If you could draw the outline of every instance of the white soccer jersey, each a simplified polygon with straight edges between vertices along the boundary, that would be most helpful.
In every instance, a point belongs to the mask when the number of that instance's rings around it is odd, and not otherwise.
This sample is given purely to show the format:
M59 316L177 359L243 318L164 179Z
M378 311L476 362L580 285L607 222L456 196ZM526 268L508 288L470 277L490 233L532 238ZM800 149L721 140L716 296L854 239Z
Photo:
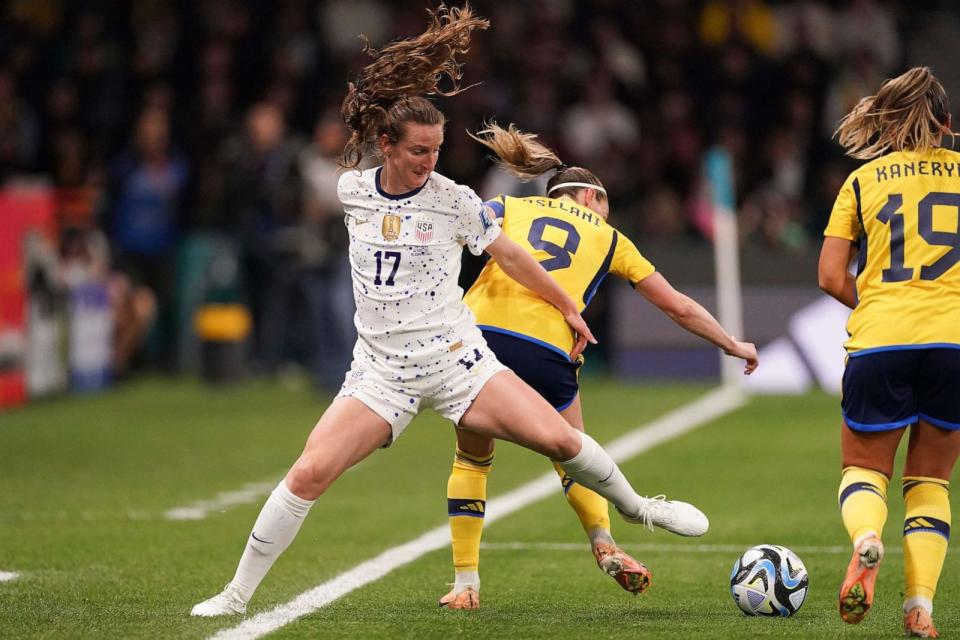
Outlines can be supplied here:
M394 380L418 378L433 373L434 364L440 366L441 356L457 349L459 344L480 338L473 314L462 301L463 292L458 283L463 245L477 256L500 234L500 227L490 219L474 191L434 172L421 189L401 195L388 195L380 189L380 167L361 172L351 171L340 176L337 193L344 207L349 234L354 296L357 310L355 321L360 339L358 346L379 365L392 371Z

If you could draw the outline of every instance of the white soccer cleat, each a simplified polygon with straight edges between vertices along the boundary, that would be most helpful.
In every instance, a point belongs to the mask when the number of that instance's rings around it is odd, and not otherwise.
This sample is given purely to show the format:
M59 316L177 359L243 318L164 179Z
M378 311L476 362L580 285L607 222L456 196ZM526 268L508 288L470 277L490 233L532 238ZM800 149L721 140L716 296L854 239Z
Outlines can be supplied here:
M625 521L634 524L643 524L652 531L655 526L681 536L694 537L705 535L709 528L709 521L705 514L691 504L678 501L666 500L664 495L659 495L652 498L638 496L640 502L639 511L634 515L626 513L617 508L618 512Z
M207 617L211 617L235 615L244 615L246 612L246 605L232 587L228 584L222 592L194 606L191 611L191 616Z

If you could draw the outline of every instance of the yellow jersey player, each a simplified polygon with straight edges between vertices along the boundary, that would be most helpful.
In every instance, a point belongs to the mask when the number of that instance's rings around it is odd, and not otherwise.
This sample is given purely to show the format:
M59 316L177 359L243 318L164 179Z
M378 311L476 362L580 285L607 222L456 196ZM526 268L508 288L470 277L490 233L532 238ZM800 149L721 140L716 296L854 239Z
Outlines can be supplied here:
M593 173L583 168L566 166L531 134L490 124L476 139L495 152L501 165L524 180L555 170L544 196L524 198L500 197L486 203L495 213L505 235L531 253L583 311L606 276L611 273L623 279L683 327L720 347L729 355L746 359L745 373L751 373L758 364L755 346L734 340L702 306L674 289L628 239L607 222L609 207L605 189ZM576 373L583 360L570 358L575 339L559 313L535 293L511 280L496 260L489 261L464 299L474 313L487 343L499 359L556 408L571 425L582 431L584 427ZM458 429L457 448L448 487L448 504L455 571L455 587L440 600L440 605L457 609L479 608L479 550L486 496L486 481L493 459L493 441ZM605 499L573 480L556 464L564 493L588 535L598 566L629 592L640 593L650 584L648 569L618 548L611 536L607 504ZM707 528L694 527L684 504L661 499L648 509L648 523L681 535L701 535Z
M918 67L883 83L877 94L863 99L840 123L836 133L849 156L870 161L850 174L836 200L825 234L819 269L820 287L853 309L848 322L847 361L843 379L842 476L838 495L842 518L855 549L839 594L840 618L849 623L860 623L872 604L876 576L884 553L881 536L887 514L886 497L898 445L908 425L911 431L902 480L906 512L903 529L905 577L904 625L907 636L938 637L932 621L932 603L947 549L951 517L947 483L960 450L960 231L960 154L939 147L943 134L953 135L949 107L943 86L926 67ZM857 276L847 271L853 253L858 255Z

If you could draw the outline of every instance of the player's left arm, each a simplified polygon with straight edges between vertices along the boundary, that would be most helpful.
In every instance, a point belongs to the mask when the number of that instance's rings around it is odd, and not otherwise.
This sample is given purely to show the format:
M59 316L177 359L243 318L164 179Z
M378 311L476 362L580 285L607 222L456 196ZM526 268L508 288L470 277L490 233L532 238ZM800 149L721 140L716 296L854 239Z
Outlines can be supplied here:
M856 254L856 245L844 238L832 236L825 236L822 247L818 267L818 284L821 289L851 309L855 308L857 304L856 278L847 270L852 259Z
M571 354L572 359L582 352L588 341L593 344L598 343L580 314L576 303L529 253L505 234L501 234L485 249L507 275L520 284L541 296L562 312L565 320L576 333L577 342Z
M657 307L675 322L688 331L712 343L723 350L725 354L745 360L744 374L749 375L756 369L759 363L756 347L753 343L739 341L727 334L716 318L697 302L688 296L676 290L660 273L655 272L635 284L635 290Z

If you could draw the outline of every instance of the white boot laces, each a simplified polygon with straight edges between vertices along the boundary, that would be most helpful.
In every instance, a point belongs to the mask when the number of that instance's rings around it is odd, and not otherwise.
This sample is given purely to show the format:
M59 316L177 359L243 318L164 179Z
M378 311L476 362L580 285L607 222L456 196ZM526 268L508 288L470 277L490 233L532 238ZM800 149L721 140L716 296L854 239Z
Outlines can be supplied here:
M674 515L672 507L667 501L664 494L660 494L649 498L644 498L645 502L641 510L644 526L652 532L655 531L654 522L661 523L671 521Z

